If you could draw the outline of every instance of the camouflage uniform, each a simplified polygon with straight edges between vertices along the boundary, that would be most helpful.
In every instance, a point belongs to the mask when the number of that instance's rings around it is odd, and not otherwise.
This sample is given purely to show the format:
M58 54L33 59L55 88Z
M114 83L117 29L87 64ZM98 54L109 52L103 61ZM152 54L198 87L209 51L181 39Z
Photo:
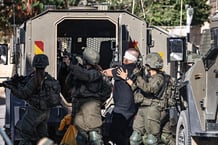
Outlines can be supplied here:
M147 134L147 135L151 134L152 135L159 141L160 140L160 136L161 116L161 111L162 113L164 107L162 103L159 99L155 98L154 94L157 94L160 90L163 84L163 77L161 74L157 74L157 75L150 77L147 83L141 76L137 77L136 86L143 90L143 99L140 105L136 116L133 125L133 129L142 135Z
M151 53L146 56L146 60L145 62L148 67L157 71L157 74L147 77L146 79L141 76L143 75L138 75L134 84L131 86L134 91L135 89L134 96L136 103L140 103L138 111L133 124L133 130L134 130L130 138L130 144L133 145L138 145L142 142L146 145L154 145L158 144L161 140L161 135L162 123L163 119L167 117L166 106L166 101L165 99L158 96L159 93L164 84L164 77L160 69L162 69L163 65L163 61L158 53ZM167 128L167 123L164 129L166 130Z

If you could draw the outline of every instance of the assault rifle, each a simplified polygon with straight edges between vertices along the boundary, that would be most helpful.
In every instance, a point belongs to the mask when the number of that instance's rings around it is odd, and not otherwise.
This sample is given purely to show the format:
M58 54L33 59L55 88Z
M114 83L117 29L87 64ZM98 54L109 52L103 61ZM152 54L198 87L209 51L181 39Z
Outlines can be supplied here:
M78 60L77 60L75 55L72 54L65 49L63 50L65 51L59 50L58 57L60 61L61 62L62 62L64 57L67 56L68 56L71 61L71 63L76 64L78 63Z
M0 87L7 87L5 86L9 85L13 86L17 88L25 85L30 78L32 77L33 73L29 74L31 75L24 76L20 76L17 74L16 74L8 80L4 81L1 83L0 82Z
M4 87L4 83L0 83L0 87Z
M148 80L149 74L147 70L148 69L147 66L142 65L142 63L137 63L137 65L135 69L133 71L132 75L130 76L133 81L135 81L137 76L142 76L147 82Z

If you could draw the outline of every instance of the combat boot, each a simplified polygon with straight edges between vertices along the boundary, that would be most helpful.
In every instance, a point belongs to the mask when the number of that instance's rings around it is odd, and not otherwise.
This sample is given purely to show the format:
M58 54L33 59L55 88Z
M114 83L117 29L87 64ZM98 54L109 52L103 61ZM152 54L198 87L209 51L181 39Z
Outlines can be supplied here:
M80 132L80 131L77 133L76 140L77 145L87 145L88 138L88 134L87 136L85 132Z
M158 140L154 135L150 134L146 135L148 136L143 137L143 141L144 145L158 145Z
M162 133L161 137L161 141L166 145L176 145L175 140L175 139L171 134L167 133Z
M90 131L89 134L89 139L90 145L103 145L104 144L102 138L101 134L100 134L96 131Z
M140 145L142 142L142 138L141 133L137 131L133 131L133 132L130 138L130 145Z

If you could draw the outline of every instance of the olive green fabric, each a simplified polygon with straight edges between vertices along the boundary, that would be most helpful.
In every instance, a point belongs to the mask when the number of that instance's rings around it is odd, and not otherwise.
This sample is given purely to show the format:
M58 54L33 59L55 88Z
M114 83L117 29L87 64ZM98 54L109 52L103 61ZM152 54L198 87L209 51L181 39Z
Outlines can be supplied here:
M101 141L102 143L101 129L102 123L101 112L101 103L99 100L91 99L85 99L85 101L77 101L74 100L72 105L75 106L72 113L74 117L73 122L76 127L77 127L78 131L80 134L83 133L82 136L81 137L77 136L79 137L76 137L77 142L80 142L79 145L83 145L84 142L89 142L92 144L93 143L97 143L96 145L98 145ZM97 132L98 134L98 139L96 140L88 140L88 138L94 137L89 135L96 135ZM89 134L90 132L94 132L92 131L96 132L93 134ZM84 136L85 137L81 138L83 136ZM96 139L95 137L94 139ZM94 145L96 144L93 144Z
M75 118L75 122L74 122L77 127L88 132L89 131L91 131L97 128L100 128L102 124L101 111L101 105L100 101L96 100L92 99L94 100L89 100L81 103L78 107L80 108L78 113L76 113Z
M148 54L147 55L145 59L145 64L149 66L151 67L149 68L158 69L162 69L163 67L163 60L159 54L160 53L154 52L152 52Z
M161 135L161 141L166 145L176 145L175 138L176 137L172 137L174 136L170 133L168 131L167 133L163 132Z
M143 134L147 133L152 134L158 138L159 140L160 132L160 122L161 114L159 109L158 106L149 106L145 107L140 107L137 113L133 126L134 130L137 130Z
M162 87L164 82L164 78L162 74L157 74L153 76L148 78L148 81L146 81L140 76L137 77L135 84L141 91L144 97L140 105L137 113L135 117L135 119L133 123L133 129L136 131L140 132L142 135L147 134L152 134L157 140L158 143L160 141L161 119L161 112L163 111L164 107L164 103L162 103L162 101L156 98L155 99L155 94L158 94Z

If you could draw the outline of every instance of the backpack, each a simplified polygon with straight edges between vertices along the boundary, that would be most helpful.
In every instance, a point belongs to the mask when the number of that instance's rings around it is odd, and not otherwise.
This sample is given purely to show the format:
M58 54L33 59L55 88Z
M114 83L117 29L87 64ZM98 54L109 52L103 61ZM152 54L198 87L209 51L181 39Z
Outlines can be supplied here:
M43 103L41 107L44 108L51 108L56 106L60 104L61 99L60 95L61 91L61 87L59 81L54 78L48 74L47 74L43 80L41 84L40 93L39 91L40 97L43 101Z
M176 86L176 82L175 78L174 78L169 75L165 73L163 73L164 79L164 84L162 88L156 97L160 99L165 101L167 109L168 107L172 107L176 105L175 95L176 95L177 90Z
M103 75L102 78L102 84L98 94L100 97L101 102L104 103L106 100L110 98L112 90L113 85L112 84L110 80L107 76Z

